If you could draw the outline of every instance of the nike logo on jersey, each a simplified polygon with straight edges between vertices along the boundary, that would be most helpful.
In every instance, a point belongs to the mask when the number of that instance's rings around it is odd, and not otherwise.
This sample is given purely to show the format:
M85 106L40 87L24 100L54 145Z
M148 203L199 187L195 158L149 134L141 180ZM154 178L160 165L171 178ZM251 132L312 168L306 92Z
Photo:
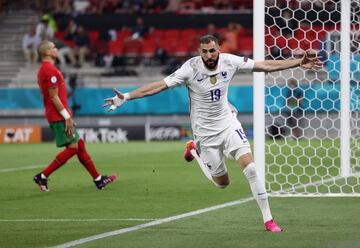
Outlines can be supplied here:
M201 75L198 79L197 77L197 81L200 82L207 78L207 76L205 75Z

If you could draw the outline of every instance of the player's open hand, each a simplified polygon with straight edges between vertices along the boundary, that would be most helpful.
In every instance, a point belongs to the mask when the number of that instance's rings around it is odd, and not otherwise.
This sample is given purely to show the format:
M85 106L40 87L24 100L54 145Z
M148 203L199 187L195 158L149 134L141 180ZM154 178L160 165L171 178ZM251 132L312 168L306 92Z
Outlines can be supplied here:
M314 55L309 54L311 53L305 53L300 64L301 67L306 69L310 69L315 71L319 71L323 66L323 61L320 60L321 57Z
M104 107L110 106L111 107L106 110L109 112L110 112L114 110L118 107L119 107L125 103L127 99L126 99L122 93L115 88L113 88L114 93L115 91L115 96L113 97L104 99L105 103L106 102L103 106Z
M75 123L73 119L71 118L69 118L65 120L65 131L68 137L72 136L73 137L75 138Z

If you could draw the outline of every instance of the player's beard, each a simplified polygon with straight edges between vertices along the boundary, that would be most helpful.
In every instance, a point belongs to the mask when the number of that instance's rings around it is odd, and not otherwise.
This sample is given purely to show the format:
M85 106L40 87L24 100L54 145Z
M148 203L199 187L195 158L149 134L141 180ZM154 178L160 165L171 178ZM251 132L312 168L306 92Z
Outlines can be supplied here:
M213 70L215 69L218 63L219 57L219 55L215 60L213 59L209 59L206 61L202 58L204 64L208 69Z
M51 59L55 61L57 58L57 54L52 54L51 57Z

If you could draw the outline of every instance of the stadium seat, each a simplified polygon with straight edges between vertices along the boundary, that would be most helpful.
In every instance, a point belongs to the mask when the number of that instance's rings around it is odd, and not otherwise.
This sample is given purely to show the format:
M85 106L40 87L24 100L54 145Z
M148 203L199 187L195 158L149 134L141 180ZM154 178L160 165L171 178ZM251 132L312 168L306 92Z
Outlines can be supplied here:
M166 50L167 55L173 55L175 51L174 52L175 46L176 42L177 44L177 39L175 38L163 38L160 40L159 47L162 48L165 52Z
M152 32L152 37L154 37L158 39L161 39L163 35L163 30L161 29L154 29L153 34Z
M54 37L60 40L64 40L65 33L61 31L58 31L54 33Z
M180 31L180 39L186 39L190 37L191 38L193 38L197 36L198 32L196 29L191 29L192 28L188 29L184 29Z
M123 54L123 42L121 41L110 41L108 44L109 48L108 46L108 51L109 55L118 56L124 55Z
M165 29L163 32L163 38L168 39L175 39L179 38L180 32L178 29Z
M177 57L185 57L189 55L190 53L190 45L191 39L187 40L178 40L176 44L175 43L174 55Z
M88 35L90 42L91 46L92 45L98 40L99 36L99 32L97 31L90 31L89 30Z
M151 38L145 39L143 40L142 45L142 56L146 58L150 58L154 57L157 47L156 41L152 36Z
M117 34L117 40L119 41L123 41L127 38L131 37L132 33L131 30L126 29L124 30L118 31Z
M137 64L141 61L140 60L142 53L142 42L141 40L137 40L131 39L125 42L124 43L123 56L126 58L127 64Z

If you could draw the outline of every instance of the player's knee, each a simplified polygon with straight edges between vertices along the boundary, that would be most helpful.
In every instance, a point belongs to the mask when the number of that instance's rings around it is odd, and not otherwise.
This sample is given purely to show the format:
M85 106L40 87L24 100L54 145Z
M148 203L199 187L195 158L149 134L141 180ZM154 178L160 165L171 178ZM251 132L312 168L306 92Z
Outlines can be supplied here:
M77 145L78 143L79 150L85 150L85 143L84 142L81 138L79 139Z
M243 171L243 172L248 179L256 178L257 176L256 168L254 163L251 163L246 166L245 167Z
M223 182L221 183L215 183L216 186L220 189L224 189L231 183L229 182Z
M219 188L221 189L225 189L230 183L230 182L229 178L225 178L224 180L214 180L215 185Z

